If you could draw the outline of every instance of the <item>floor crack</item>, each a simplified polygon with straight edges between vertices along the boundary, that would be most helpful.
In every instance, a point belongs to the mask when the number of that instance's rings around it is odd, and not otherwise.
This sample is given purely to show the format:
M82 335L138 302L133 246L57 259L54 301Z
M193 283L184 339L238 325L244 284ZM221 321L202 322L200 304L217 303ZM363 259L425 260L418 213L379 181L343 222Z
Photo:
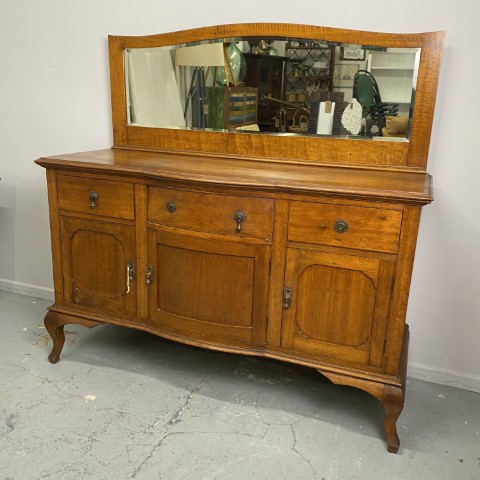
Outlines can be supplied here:
M138 466L133 473L131 479L136 478L137 475L143 467L153 456L156 450L161 447L161 445L165 438L166 438L173 433L175 433L170 431L172 427L181 421L181 417L183 412L188 406L200 389L203 384L208 380L203 379L195 385L192 389L188 391L187 397L179 409L174 413L170 419L167 424L167 428L165 432L161 437L157 443L153 447L148 454L141 462Z
M297 443L297 436L292 424L290 424L291 432L292 430L293 440L293 444L291 448L292 451L294 452L309 465L313 472L314 478L317 479L317 473L314 466L312 464L310 460L305 457L302 453L298 451L296 447Z

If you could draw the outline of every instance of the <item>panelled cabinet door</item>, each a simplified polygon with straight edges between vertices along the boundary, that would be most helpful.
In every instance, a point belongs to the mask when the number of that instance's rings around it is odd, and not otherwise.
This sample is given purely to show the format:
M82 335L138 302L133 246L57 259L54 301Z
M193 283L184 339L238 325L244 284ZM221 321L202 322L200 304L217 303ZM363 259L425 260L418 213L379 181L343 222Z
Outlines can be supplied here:
M134 264L135 256L135 228L129 225L65 216L61 216L60 225L62 248L62 267L65 301L69 303L100 310L131 315L136 315L136 297Z
M165 233L150 229L148 247L149 263L152 267L149 291L149 317L164 329L176 335L184 335L190 338L237 345L265 342L266 317L268 288L269 246L245 241L214 240L179 234Z
M385 334L389 312L391 287L394 273L394 263L385 256L378 258L290 248L287 251L287 260L285 284L290 290L290 306L288 299L284 307L282 344L286 348L302 353L343 361L347 363L381 367Z

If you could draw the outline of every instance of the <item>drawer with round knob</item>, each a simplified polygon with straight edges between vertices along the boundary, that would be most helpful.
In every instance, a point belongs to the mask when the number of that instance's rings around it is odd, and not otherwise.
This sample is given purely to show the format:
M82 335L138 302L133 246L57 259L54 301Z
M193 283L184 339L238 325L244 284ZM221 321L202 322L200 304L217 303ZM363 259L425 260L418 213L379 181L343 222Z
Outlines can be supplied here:
M203 232L271 239L273 230L274 200L265 198L247 197L206 193L154 187L150 187L148 198L148 222L178 228Z
M300 202L291 202L288 229L288 240L294 242L312 243L356 249L368 250L389 253L397 253L402 217L402 211L393 209L357 206Z
M79 177L59 174L57 177L57 193L58 209L117 218L129 220L134 220L135 216L134 193L134 187L132 183L107 180L99 178Z

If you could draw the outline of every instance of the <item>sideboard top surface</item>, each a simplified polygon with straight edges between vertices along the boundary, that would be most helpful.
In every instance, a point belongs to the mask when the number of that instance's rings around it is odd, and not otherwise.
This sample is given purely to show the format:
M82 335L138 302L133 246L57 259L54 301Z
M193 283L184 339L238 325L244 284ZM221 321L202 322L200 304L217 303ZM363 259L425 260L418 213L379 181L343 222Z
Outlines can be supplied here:
M106 149L101 150L69 154L40 158L35 162L46 168L68 169L86 173L105 173L163 180L186 182L280 193L292 193L337 195L360 199L369 199L417 204L427 204L433 200L431 178L427 173L340 167L256 161L234 157L226 157L160 152L150 152L134 150Z

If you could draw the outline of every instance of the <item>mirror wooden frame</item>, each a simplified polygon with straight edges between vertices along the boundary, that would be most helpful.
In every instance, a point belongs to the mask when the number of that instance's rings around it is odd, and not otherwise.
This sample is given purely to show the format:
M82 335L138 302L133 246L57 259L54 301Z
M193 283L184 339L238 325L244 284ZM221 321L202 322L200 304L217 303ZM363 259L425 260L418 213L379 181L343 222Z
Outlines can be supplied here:
M142 149L158 151L181 151L217 154L286 162L340 165L386 167L404 170L425 171L427 162L444 38L444 31L410 34L382 33L293 24L273 23L251 23L214 26L148 36L109 36L109 48L114 148L129 149ZM289 37L391 48L420 48L421 52L416 89L416 95L409 142L388 142L366 139L281 135L267 135L235 132L171 129L127 125L124 61L124 50L128 48L147 48L242 36L273 37Z

